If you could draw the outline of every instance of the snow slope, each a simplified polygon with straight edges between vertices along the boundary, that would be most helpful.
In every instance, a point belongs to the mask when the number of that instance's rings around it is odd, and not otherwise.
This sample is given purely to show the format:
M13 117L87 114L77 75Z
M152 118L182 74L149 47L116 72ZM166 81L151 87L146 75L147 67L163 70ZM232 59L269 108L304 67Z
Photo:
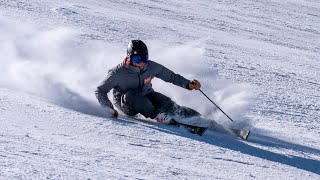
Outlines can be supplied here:
M48 1L0 0L0 78L0 179L205 179L319 179L320 168L320 85L319 81L320 63L319 53L320 37L320 3L314 0L258 1L176 1L152 0L130 1L74 0L64 1L52 0ZM95 88L104 77L108 69L123 59L128 40L138 38L144 40L148 45L151 59L158 61L173 70L191 79L198 79L202 82L204 91L241 126L252 129L253 133L248 143L217 132L208 132L202 137L197 137L181 129L153 123L147 123L125 118L111 119L106 111L99 107L93 95ZM169 96L180 104L189 106L227 126L232 124L221 114L212 111L212 104L198 92L192 92L155 80L155 89Z

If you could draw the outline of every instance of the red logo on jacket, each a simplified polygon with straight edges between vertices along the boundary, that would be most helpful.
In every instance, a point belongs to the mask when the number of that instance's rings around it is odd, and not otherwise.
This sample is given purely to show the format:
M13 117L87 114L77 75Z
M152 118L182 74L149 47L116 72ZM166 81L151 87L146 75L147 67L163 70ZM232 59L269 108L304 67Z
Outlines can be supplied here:
M145 84L151 82L152 78L153 77L147 77L149 78L145 78L144 81Z

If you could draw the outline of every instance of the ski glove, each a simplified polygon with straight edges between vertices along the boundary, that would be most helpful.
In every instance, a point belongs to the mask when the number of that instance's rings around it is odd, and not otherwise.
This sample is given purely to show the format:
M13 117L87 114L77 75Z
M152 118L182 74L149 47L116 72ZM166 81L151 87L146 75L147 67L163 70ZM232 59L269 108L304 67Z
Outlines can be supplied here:
M118 110L112 109L112 118L117 118L119 115L117 111Z
M188 89L191 90L199 90L201 87L201 85L199 81L198 80L194 80L190 82L187 86Z

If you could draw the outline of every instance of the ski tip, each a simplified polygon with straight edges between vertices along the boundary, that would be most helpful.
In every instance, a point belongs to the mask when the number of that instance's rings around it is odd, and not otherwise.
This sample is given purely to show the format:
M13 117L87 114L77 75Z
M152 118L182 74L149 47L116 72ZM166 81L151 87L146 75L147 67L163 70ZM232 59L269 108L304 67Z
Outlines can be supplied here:
M242 139L246 141L247 141L251 131L247 131L243 136L241 136Z
M250 131L248 130L232 129L230 130L232 131L234 135L243 140L247 141L248 137L249 137Z

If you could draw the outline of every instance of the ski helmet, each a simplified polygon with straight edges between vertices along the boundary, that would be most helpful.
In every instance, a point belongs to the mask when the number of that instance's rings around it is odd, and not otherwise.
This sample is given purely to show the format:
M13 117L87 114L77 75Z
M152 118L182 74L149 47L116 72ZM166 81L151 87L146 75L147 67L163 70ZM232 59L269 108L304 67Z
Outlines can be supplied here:
M131 40L128 45L127 52L128 55L131 56L144 55L148 55L148 50L146 45L143 41L139 40Z

